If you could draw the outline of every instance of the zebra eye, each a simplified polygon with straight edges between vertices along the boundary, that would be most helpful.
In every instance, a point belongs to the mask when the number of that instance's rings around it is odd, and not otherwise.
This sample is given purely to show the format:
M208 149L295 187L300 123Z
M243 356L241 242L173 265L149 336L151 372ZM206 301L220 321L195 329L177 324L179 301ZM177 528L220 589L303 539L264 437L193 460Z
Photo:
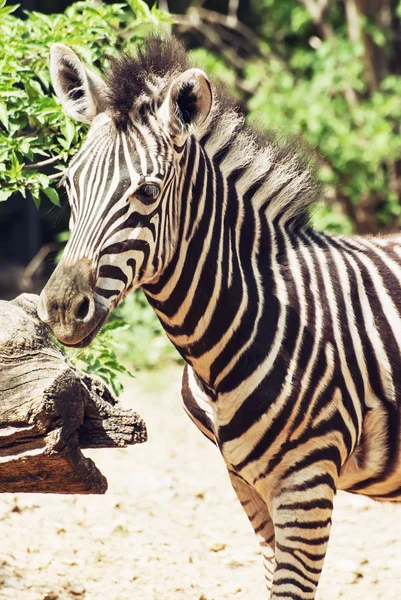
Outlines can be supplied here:
M136 195L144 202L151 202L155 200L159 196L160 192L160 187L156 184L144 184L136 191Z

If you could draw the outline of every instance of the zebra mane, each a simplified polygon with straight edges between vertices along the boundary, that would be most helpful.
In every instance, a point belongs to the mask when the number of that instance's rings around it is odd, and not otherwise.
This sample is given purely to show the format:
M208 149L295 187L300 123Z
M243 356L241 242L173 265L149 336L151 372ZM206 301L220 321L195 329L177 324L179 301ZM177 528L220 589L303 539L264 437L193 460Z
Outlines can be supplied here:
M236 103L230 97L222 96L221 92L216 94L216 99L206 131L202 132L208 156L218 156L221 170L228 178L232 173L235 177L237 191L244 195L252 191L252 201L259 209L263 207L265 214L271 220L281 218L292 226L301 227L309 222L311 208L319 200L321 193L321 186L317 178L317 158L314 152L302 138L294 136L287 137L281 132L271 130L263 133L246 123L245 116L240 112Z
M230 92L219 82L213 89L214 100L210 117L195 135L211 157L216 157L223 172L228 176L233 173L241 174L237 182L237 190L244 193L250 189L254 189L253 201L258 205L263 205L269 218L280 218L301 225L308 221L310 208L319 199L320 189L316 175L316 155L301 138L283 136L274 131L262 133L246 123L244 115ZM150 36L137 50L135 55L121 54L112 60L106 79L109 91L109 103L117 126L124 128L129 124L133 104L149 106L152 100L160 102L167 90L172 79L192 66L184 45L172 36L164 38Z
M126 127L129 122L129 114L134 104L142 99L150 99L155 95L167 90L169 81L176 75L185 71L190 65L186 49L175 37L160 38L155 36L149 36L143 45L138 46L135 54L121 53L116 57L112 57L109 69L106 75L106 82L109 90L108 97L110 107L114 115L114 119L120 127Z

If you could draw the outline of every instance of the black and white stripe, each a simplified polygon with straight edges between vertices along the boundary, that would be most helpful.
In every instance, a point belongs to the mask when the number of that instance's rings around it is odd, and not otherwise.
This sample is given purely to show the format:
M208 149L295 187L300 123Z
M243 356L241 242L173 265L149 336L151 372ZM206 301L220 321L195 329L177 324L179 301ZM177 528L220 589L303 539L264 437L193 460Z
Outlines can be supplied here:
M335 237L312 230L306 214L318 191L311 171L291 146L273 140L259 140L225 96L217 92L209 116L202 121L197 113L207 102L207 88L197 71L186 78L186 64L173 40L151 41L138 57L115 63L108 80L110 104L94 119L88 140L69 167L67 175L72 214L72 234L64 259L72 264L83 256L90 258L98 270L96 289L114 307L130 289L142 288L171 340L185 359L182 395L185 409L202 432L217 444L225 461L233 485L261 543L271 599L314 599L329 539L334 496L337 488L383 500L401 501L400 401L401 345L401 236L358 238ZM123 115L115 94L125 94L120 76L141 65L154 65L162 56L168 66L164 73L149 70L149 86L137 76L138 95L130 97L131 115ZM136 194L142 183L158 182L161 195L147 203ZM169 52L176 62L172 67L166 57Z

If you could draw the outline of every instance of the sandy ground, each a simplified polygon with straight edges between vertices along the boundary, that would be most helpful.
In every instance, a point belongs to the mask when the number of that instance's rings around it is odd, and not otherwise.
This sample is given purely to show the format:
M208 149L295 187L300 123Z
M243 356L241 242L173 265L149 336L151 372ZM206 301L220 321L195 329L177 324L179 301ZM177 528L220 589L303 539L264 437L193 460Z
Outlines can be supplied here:
M67 600L72 598L90 600L262 600L266 598L258 549L252 530L232 490L217 450L201 435L182 410L178 400L180 371L174 370L159 376L143 375L128 386L122 400L126 405L135 408L148 423L149 443L124 450L102 450L89 453L109 480L109 491L102 497L19 495L0 495L0 600ZM379 599L396 600L401 599L401 507L375 504L362 498L339 494L336 505L332 537L318 596L319 600L331 600L339 598L371 600Z

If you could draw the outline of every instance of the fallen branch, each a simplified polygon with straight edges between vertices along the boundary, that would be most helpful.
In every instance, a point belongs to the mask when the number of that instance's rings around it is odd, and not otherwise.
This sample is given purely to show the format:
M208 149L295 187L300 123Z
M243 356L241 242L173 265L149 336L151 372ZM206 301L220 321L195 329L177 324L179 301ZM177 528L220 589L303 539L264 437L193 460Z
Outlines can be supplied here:
M36 312L37 296L24 294L11 302L0 301L0 492L103 493L107 490L107 481L91 460L83 456L81 448L121 447L146 441L146 427L142 419L135 413L121 408L103 383L99 380L81 372L71 365L51 337L48 329L38 318Z

